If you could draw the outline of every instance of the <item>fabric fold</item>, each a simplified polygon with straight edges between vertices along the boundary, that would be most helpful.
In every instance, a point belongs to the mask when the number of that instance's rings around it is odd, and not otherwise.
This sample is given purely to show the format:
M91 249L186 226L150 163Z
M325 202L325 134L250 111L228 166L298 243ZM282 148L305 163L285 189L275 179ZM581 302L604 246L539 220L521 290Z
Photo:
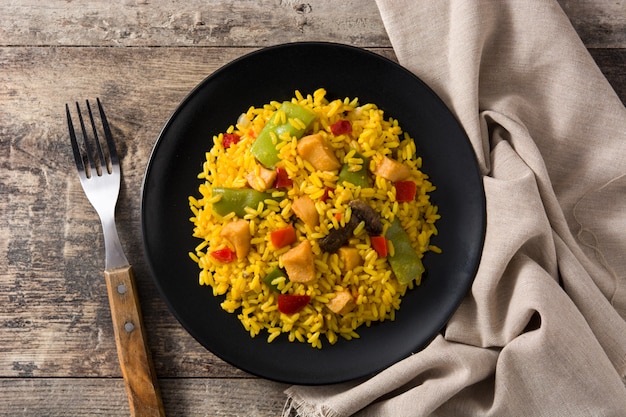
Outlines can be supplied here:
M426 348L370 378L341 385L317 387L294 386L287 389L290 407L302 416L388 416L507 415L542 416L565 415L620 416L626 407L626 233L626 109L601 73L555 0L516 1L512 0L425 2L406 0L376 0L399 63L420 77L441 97L462 124L473 147L483 177L487 206L487 227L483 256L471 289L444 330Z

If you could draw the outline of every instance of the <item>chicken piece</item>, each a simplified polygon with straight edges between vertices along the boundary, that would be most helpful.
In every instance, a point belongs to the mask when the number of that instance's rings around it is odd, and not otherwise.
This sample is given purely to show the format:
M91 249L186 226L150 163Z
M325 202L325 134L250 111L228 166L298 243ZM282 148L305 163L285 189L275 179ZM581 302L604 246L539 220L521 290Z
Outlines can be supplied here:
M316 272L313 253L310 242L308 240L304 240L298 245L282 255L281 260L290 281L304 283L310 282L314 280L316 276Z
M303 137L299 140L296 148L297 152L303 159L307 161L316 169L322 171L329 171L338 170L341 166L341 164L336 157L332 148L328 145L323 137L319 134L314 134Z
M230 242L234 246L237 257L240 260L245 258L249 252L251 236L248 221L242 219L227 223L221 230L220 235Z
M343 315L351 311L354 307L356 305L354 299L351 294L348 290L343 290L345 291L338 292L335 297L330 300L327 305L328 308L335 313Z
M311 198L307 196L302 196L293 201L292 205L292 209L296 216L300 219L306 224L310 227L313 228L319 224L319 215L315 206L315 204Z
M341 247L338 251L339 257L342 262L342 269L344 273L349 271L362 264L362 259L357 249L352 247Z
M374 170L375 174L393 182L398 181L404 180L410 176L410 169L406 166L399 162L385 156L382 161L378 164Z
M250 187L258 191L263 192L272 187L277 175L275 171L266 168L260 165L258 165L254 171L249 173L246 177L246 179Z

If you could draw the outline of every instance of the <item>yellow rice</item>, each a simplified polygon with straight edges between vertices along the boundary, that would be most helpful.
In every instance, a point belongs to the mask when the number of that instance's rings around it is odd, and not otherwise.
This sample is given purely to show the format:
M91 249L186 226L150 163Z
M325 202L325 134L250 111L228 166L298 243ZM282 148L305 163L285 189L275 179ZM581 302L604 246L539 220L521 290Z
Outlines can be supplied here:
M312 110L317 116L309 130L322 132L334 149L339 161L349 164L357 171L365 161L354 156L353 148L370 161L370 170L384 156L392 156L411 169L410 179L418 185L415 201L398 203L395 199L395 188L392 182L376 175L372 188L337 185L337 172L319 172L296 153L297 139L288 137L273 137L280 151L281 163L293 181L293 186L287 190L275 190L273 195L288 197L280 201L267 200L256 208L247 210L245 218L250 224L251 248L247 258L229 263L220 263L208 254L217 249L232 246L220 234L223 225L234 219L234 212L222 218L212 212L212 205L220 196L212 196L212 186L242 188L246 186L245 175L258 165L248 149L256 136L280 106L280 102L271 102L259 108L251 107L225 132L241 135L240 143L225 150L222 144L223 133L213 137L214 146L206 153L206 161L198 178L202 180L198 197L190 196L189 202L192 213L193 235L202 241L188 256L199 265L199 284L212 286L214 296L225 296L221 306L228 313L236 314L252 338L265 331L269 343L284 333L289 341L299 341L320 349L324 341L334 345L340 337L348 340L359 337L357 330L360 326L393 319L405 293L419 282L402 285L395 279L386 259L378 256L361 224L355 230L349 245L358 248L363 264L343 274L338 254L323 253L317 241L328 234L330 229L344 226L352 212L346 203L357 198L370 203L383 218L390 221L397 217L410 237L414 249L420 256L429 251L440 253L440 249L430 243L430 237L436 234L437 207L430 202L429 195L435 188L421 170L421 158L417 156L414 142L393 118L385 118L384 112L372 103L360 105L357 98L328 100L324 89L318 89L312 94L304 95L297 90L291 101ZM310 295L312 301L302 310L292 316L278 312L277 293L262 281L265 275L280 265L279 257L291 247L275 250L270 242L270 231L294 224L298 241L309 240L315 257L316 279L311 283L297 283L280 276L272 282L283 293ZM298 220L291 210L291 201L304 194L312 198L320 215L320 224L313 229ZM356 305L348 314L334 314L326 305L336 293L348 289L354 297ZM330 126L340 119L348 119L352 125L352 135L330 135ZM320 201L327 187L334 188L334 197ZM389 253L393 256L394 246L389 241ZM295 120L288 122L298 125L303 122Z

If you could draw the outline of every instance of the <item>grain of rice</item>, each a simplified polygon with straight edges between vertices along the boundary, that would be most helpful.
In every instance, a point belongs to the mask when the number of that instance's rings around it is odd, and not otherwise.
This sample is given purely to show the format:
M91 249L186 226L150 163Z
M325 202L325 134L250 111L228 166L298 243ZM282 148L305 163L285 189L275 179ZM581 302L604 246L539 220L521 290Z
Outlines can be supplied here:
M387 244L388 248L389 257L393 257L395 254L395 248L392 240L387 240Z

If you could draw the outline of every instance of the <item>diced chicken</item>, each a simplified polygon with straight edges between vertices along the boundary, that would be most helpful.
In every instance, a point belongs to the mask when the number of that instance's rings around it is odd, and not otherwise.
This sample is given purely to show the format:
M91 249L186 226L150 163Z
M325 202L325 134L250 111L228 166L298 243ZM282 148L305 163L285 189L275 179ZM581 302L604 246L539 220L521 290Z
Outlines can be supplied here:
M354 308L355 304L354 299L349 291L345 290L344 291L338 292L335 297L331 299L327 305L329 309L335 313L343 315L349 312Z
M338 170L341 166L341 164L335 155L333 149L328 145L323 137L319 134L314 134L303 137L299 140L297 146L297 152L303 159L307 161L316 169L322 171L329 171Z
M237 258L241 260L247 256L250 248L250 244L251 236L248 221L242 219L227 223L222 229L220 235L229 241L235 248Z
M304 283L309 282L314 280L316 276L316 272L313 253L309 240L305 240L281 256L281 260L290 281Z
M392 182L404 180L410 176L410 169L406 166L399 162L387 157L383 157L383 160L375 167L374 173Z
M300 219L306 224L310 227L313 228L319 224L319 215L315 206L315 204L311 198L307 196L302 196L293 201L292 205L292 209L296 216Z
M273 185L277 175L275 171L266 168L260 165L258 165L253 172L251 172L245 177L250 187L256 190L261 192L265 191Z
M362 259L357 249L352 247L341 247L338 251L339 258L342 262L342 267L344 273L351 270L358 266L362 264Z

